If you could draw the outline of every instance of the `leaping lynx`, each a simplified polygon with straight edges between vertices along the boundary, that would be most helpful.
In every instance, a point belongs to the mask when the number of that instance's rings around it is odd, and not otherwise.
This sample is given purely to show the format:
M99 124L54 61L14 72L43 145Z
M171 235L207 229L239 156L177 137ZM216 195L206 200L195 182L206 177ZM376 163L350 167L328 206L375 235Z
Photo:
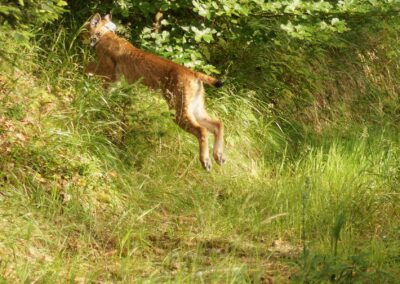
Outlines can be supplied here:
M213 158L221 166L225 161L223 150L223 143L224 127L221 121L210 118L205 108L203 83L217 87L223 86L220 81L208 75L194 71L168 60L134 47L131 43L115 34L115 25L111 20L111 13L102 18L99 14L95 14L86 25L91 46L95 48L97 56L97 62L90 63L86 68L86 72L104 77L108 81L113 82L123 75L130 84L139 80L145 85L153 89L160 89L169 106L176 110L175 121L181 128L197 137L199 144L199 157L204 170L211 171L211 161L209 157L208 141L207 136L208 131L214 134Z

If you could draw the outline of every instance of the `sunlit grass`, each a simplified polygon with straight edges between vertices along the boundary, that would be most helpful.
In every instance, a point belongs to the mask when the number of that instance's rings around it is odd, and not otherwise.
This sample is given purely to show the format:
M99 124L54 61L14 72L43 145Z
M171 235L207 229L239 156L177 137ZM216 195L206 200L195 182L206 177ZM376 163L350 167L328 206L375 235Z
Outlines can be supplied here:
M1 81L7 82L0 96L1 141L0 184L0 282L70 282L87 283L100 281L131 282L221 282L287 282L293 280L317 282L326 281L394 282L398 277L399 226L400 144L397 128L359 125L355 123L343 130L333 127L318 136L304 131L301 143L293 140L299 135L280 124L285 119L287 126L299 124L290 117L279 117L272 107L258 100L251 91L228 85L221 90L210 90L207 100L211 113L223 119L226 126L226 149L228 161L224 168L215 165L211 173L204 172L198 161L196 140L173 123L171 115L160 95L138 85L129 86L122 82L103 90L101 81L83 76L79 58L86 58L88 53L70 47L62 31L49 49L41 50L32 72L1 75ZM341 123L351 124L350 120Z

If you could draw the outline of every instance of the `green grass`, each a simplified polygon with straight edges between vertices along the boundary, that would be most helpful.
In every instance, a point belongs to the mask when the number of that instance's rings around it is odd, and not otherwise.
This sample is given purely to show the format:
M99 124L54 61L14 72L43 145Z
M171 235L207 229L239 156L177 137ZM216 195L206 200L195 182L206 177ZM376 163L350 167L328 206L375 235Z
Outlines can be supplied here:
M395 283L399 277L400 225L400 135L393 118L382 113L379 122L362 122L339 118L320 133L314 133L292 117L275 113L271 106L259 101L250 90L229 85L219 91L209 90L208 104L211 113L225 120L227 164L222 168L215 165L210 174L202 170L197 158L197 142L173 123L166 105L159 95L139 85L128 86L122 82L104 90L100 81L83 76L81 59L87 57L87 53L69 45L66 33L60 32L55 39L40 39L51 44L46 50L25 50L32 61L28 68L18 69L2 64L0 80L0 246L0 283L36 282L43 283L67 282L78 283L106 282L187 283L264 283L273 282L340 283Z

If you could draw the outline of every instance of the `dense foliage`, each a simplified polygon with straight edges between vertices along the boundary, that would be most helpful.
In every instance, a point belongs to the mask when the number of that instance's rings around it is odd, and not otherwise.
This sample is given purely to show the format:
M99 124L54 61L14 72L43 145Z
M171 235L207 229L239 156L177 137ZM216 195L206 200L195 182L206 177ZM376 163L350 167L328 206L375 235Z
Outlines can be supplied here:
M330 46L346 45L344 39L339 37L343 33L356 30L361 27L374 26L380 23L382 18L390 17L395 18L400 10L400 2L387 0L381 1L357 0L335 1L304 1L300 0L282 1L269 1L255 0L237 1L231 0L209 1L187 1L183 0L173 1L146 1L122 0L120 1L86 1L86 7L82 9L81 1L71 1L71 12L79 11L80 15L87 16L96 11L100 10L104 13L112 10L123 27L125 34L140 42L144 47L189 66L201 68L209 72L218 72L210 63L211 48L216 46L220 47L233 42L241 46L246 45L265 44L274 45L287 44L282 39L282 32L294 39L303 41L292 45L311 44Z
M108 1L101 0L79 1L60 1L56 0L40 1L33 0L3 1L0 8L0 21L5 22L38 25L57 20L62 13L68 12L68 17L82 22L95 12L100 11L104 14L112 10L120 26L120 32L137 41L144 47L181 63L185 63L189 66L203 69L208 72L218 72L210 60L211 48L234 42L239 45L269 44L276 45L283 44L281 34L285 33L291 38L300 40L305 44L336 46L346 45L346 41L340 35L349 32L357 33L359 28L374 27L382 22L382 18L394 20L400 11L400 2L391 0L375 1L370 0L314 1L293 0L289 1L278 0L274 1L254 0L236 1L232 0L204 1L199 0L193 1L180 0L172 1L142 1L130 0Z

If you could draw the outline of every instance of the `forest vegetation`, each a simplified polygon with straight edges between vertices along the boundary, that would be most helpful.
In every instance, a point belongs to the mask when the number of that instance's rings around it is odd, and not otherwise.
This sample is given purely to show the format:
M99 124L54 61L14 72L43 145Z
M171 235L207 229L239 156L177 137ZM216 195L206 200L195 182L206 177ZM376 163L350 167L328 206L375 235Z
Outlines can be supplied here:
M130 0L0 0L0 283L374 283L398 283L400 274L400 0L239 0L158 0L152 1ZM104 15L112 10L118 34L130 40L135 46L221 79L225 86L219 89L206 88L209 113L224 120L227 162L222 168L215 164L210 174L198 164L198 142L174 123L167 105L158 92L150 90L139 83L130 85L122 80L104 89L101 79L84 75L84 68L95 52L79 38L83 25L96 11Z

